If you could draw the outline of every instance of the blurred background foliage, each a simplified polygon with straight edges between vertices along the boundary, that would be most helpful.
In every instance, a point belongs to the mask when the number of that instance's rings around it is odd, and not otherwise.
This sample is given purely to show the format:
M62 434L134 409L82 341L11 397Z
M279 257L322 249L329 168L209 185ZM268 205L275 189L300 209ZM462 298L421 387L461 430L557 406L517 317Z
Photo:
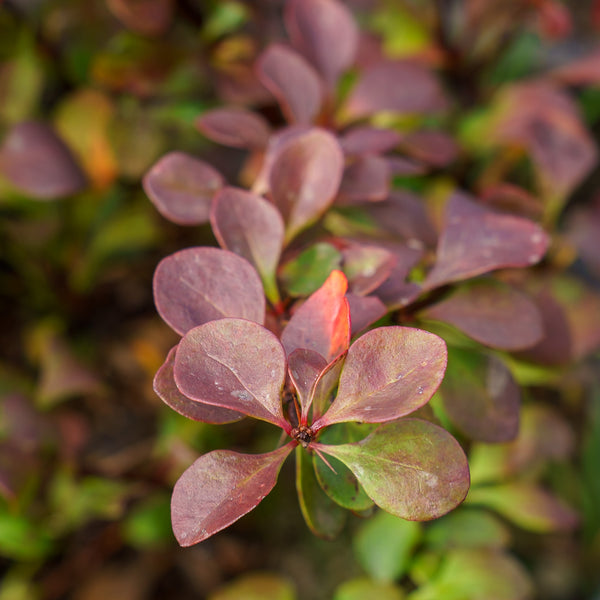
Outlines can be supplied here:
M0 9L0 600L93 600L112 596L130 599L325 599L567 600L600 598L600 364L597 348L600 313L588 309L580 326L593 337L574 361L537 368L515 362L514 371L526 397L518 439L501 444L468 443L473 487L464 506L431 524L409 523L380 512L366 520L355 517L334 543L310 535L297 508L290 468L281 473L290 485L281 485L249 516L198 547L179 549L170 530L169 499L174 481L199 453L221 447L260 452L273 441L269 426L249 420L219 428L189 421L164 406L152 391L152 378L177 337L157 318L152 299L152 273L159 259L187 245L216 244L209 227L180 228L162 219L141 189L140 179L161 155L175 149L206 159L234 183L245 155L209 143L194 127L196 118L209 108L232 102L257 106L275 124L282 121L253 75L252 62L268 42L282 37L280 0L3 0ZM598 292L600 269L600 176L597 168L578 169L578 163L540 164L536 145L505 143L512 117L526 105L560 128L574 129L560 111L547 117L550 96L528 100L514 83L549 71L570 88L569 98L584 123L575 139L597 145L600 135L600 2L352 0L348 2L365 33L380 38L389 57L413 58L437 72L454 99L452 109L439 126L459 142L462 156L450 166L422 177L402 178L398 185L433 196L451 181L468 185L497 182L506 171L533 194L527 209L540 216L535 197L545 197L544 223L554 236L552 259ZM567 305L578 295L576 284L559 284ZM281 275L305 292L291 262ZM399 117L380 115L380 125Z

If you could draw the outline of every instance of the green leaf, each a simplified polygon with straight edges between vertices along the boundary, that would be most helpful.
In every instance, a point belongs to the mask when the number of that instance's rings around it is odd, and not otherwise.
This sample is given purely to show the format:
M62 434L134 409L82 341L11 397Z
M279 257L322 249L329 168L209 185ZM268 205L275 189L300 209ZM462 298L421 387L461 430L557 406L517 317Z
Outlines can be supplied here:
M364 600L368 599L387 600L403 600L405 596L402 590L398 587L392 584L374 581L367 578L357 578L345 582L336 588L334 595L333 600Z
M342 257L341 253L331 245L327 243L317 243L302 252L283 266L279 274L282 285L290 296L297 297L310 295L322 286L331 271L340 267Z
M385 512L381 511L361 526L354 538L354 550L358 561L365 570L371 577L379 582L390 583L404 575L408 568L413 552L421 537L421 524L404 520Z
M52 550L53 545L52 540L45 529L22 515L18 515L0 511L0 555L9 558L21 561L41 559L49 554Z
M143 549L171 542L173 538L170 519L170 497L161 494L153 496L134 508L123 523L123 534L125 539L130 545Z
M300 446L296 446L296 484L301 511L307 525L314 534L325 539L333 539L339 534L343 527L346 519L346 512L325 494L316 480L310 455Z
M409 600L523 600L531 598L534 589L526 571L515 559L498 551L488 550L467 550L461 549L448 552L436 577L430 582L409 595Z
M217 592L209 596L209 600L296 600L297 597L291 584L285 579L277 575L268 573L253 573L244 576L218 590Z
M340 460L351 469L369 496L378 506L395 515L410 520L428 520L436 518L450 511L463 501L469 486L469 477L467 461L462 449L456 440L445 430L429 422L416 419L404 419L380 426L361 442L336 446L317 444L312 445L323 452Z

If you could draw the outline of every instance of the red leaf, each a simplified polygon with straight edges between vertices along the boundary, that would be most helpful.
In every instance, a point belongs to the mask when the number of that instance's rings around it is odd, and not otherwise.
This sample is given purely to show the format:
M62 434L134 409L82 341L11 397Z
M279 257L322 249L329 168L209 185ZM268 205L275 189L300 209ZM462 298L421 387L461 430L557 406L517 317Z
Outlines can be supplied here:
M519 217L494 212L480 206L468 199L464 194L454 193L448 201L446 212L446 225L438 242L437 259L433 268L424 281L423 288L430 289L451 282L470 278L496 269L510 267L525 267L537 263L543 256L550 240L541 227L529 220Z
M282 147L275 158L269 176L269 186L274 203L279 209L286 223L286 241L290 240L301 230L316 221L331 204L338 190L342 175L344 159L340 146L333 135L324 130L315 128L293 138Z
M330 408L312 427L316 430L334 423L352 421L371 423L390 421L409 414L426 404L438 388L443 378L447 360L446 346L443 340L434 334L422 330L405 327L381 327L368 332L356 340L349 349L340 379L337 395Z
M226 318L206 323L189 331L180 341L175 359L174 376L178 388L186 396L194 400L233 410L272 423L289 431L289 424L283 417L281 395L286 373L286 358L284 349L277 338L269 331L257 323L241 319Z
M246 455L226 450L217 450L201 456L185 471L175 485L171 503L171 513L174 534L181 546L190 546L204 540L233 523L256 507L274 487L282 464L291 451L295 444L291 443L272 452L256 455Z
M143 186L146 193L159 212L166 218L178 224L185 225L195 225L205 223L208 219L211 200L216 193L224 184L224 180L220 173L207 163L180 152L171 152L160 159L143 178Z
M391 129L374 128L374 127L361 125L352 128L345 132L340 139L340 143L343 150L346 155L354 155L379 154L387 152L395 148L399 143L401 139L400 135L395 131Z
M508 286L489 281L477 281L460 287L448 298L420 313L424 318L437 320L450 323L480 343L505 350L518 350L531 347L541 339L543 332L541 316L534 302L525 295Z
M359 157L345 167L336 203L340 205L351 205L364 202L372 202L384 200L389 195L391 174L388 161L384 158L377 156L368 155Z
M107 0L107 5L109 9L125 26L134 31L143 35L155 36L164 33L171 24L173 13L173 0Z
M291 123L307 124L312 123L320 111L322 98L321 82L317 73L305 59L290 48L281 44L272 44L260 55L256 66L258 77L263 84L277 99L286 118Z
M448 135L440 131L434 131L422 130L410 134L405 137L400 144L402 149L412 157L436 167L444 167L456 160L459 154L459 148L456 142Z
M156 307L163 320L177 332L182 335L192 328L209 321L226 317L239 317L260 323L264 322L265 304L263 288L256 271L246 260L228 251L207 247L197 247L179 251L163 259L158 265L154 274L153 288Z
M379 298L375 296L359 296L353 293L347 293L346 297L349 305L351 324L351 336L354 336L384 316L388 312L387 308Z
M51 200L80 192L86 185L86 178L66 145L48 125L34 122L24 122L12 127L3 141L0 151L0 173L13 185L32 197L42 200Z
M286 29L295 47L299 49L317 68L330 85L334 85L342 72L352 65L358 44L358 30L352 15L344 5L336 0L289 0L286 5L284 16Z
M447 102L440 84L432 73L418 64L408 61L387 61L370 66L361 74L357 83L351 92L344 111L353 119L372 115L381 111L392 111L402 113L427 113L440 111L446 108Z
M230 107L211 110L204 113L196 120L195 125L204 135L213 141L228 146L243 148L260 149L266 147L270 133L270 129L266 120L261 116L248 110L237 107Z
M175 383L173 369L177 347L173 347L170 351L165 362L156 373L153 386L155 392L168 406L180 414L190 419L201 422L217 424L223 424L237 421L245 416L240 413L189 399L180 392Z
M349 308L345 295L347 288L347 281L345 275L334 269L321 287L309 297L293 315L282 333L281 340L288 356L298 348L308 349L316 352L325 358L328 363L348 348L350 336Z
M302 348L298 348L291 353L288 357L288 372L297 391L301 409L301 424L306 424L308 414L313 398L314 389L319 377L328 366L325 358L318 353L314 351Z

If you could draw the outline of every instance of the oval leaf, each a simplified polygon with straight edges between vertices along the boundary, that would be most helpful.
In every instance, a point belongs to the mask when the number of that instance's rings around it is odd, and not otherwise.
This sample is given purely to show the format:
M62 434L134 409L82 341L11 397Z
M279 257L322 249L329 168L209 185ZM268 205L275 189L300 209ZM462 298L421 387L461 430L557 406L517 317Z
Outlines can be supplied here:
M160 159L149 171L143 179L144 190L159 212L166 218L178 224L185 225L198 225L208 221L211 200L216 193L224 184L224 180L220 173L210 165L203 161L181 152L171 152Z
M390 513L408 520L430 520L447 513L463 501L469 488L469 471L466 457L460 445L447 431L429 422L416 419L405 419L381 426L361 442L336 446L316 444L319 450L340 460L354 473L368 495L379 506Z
M153 384L153 389L165 404L183 416L196 421L215 424L231 423L241 419L245 416L240 413L189 399L180 392L175 383L173 369L177 347L173 347L170 351L165 362L156 373Z
M177 332L182 335L192 328L212 320L228 317L239 317L260 323L264 321L265 303L263 288L256 272L246 260L228 251L207 247L184 249L163 259L156 268L153 283L154 295L156 307L163 320Z
M290 48L281 44L272 44L259 57L256 67L259 79L263 84L277 99L286 118L290 123L307 124L312 123L320 111L322 97L321 82L318 75L311 65L299 54Z
M309 349L298 348L291 353L288 358L288 370L290 377L297 392L301 408L301 423L306 425L308 412L313 399L314 388L320 376L327 367L327 361L318 353Z
M287 2L284 16L286 29L294 46L300 50L316 67L330 85L334 85L342 72L353 64L358 45L358 30L352 15L342 2L335 0L292 0Z
M340 140L341 146L345 154L350 155L379 154L387 152L393 149L399 144L401 137L397 132L391 129L384 129L367 126L356 126L344 133Z
M350 336L349 308L345 295L347 288L347 281L342 272L336 270L331 273L321 288L311 295L294 314L283 331L281 338L282 343L288 355L298 348L308 349L318 353L329 363L348 348Z
M256 507L273 488L282 464L295 445L291 443L273 452L256 455L247 455L225 450L217 450L201 456L185 471L175 485L171 503L171 511L173 530L178 542L182 546L189 546L202 541L233 523Z
M312 426L317 429L336 422L355 421L371 423L390 421L411 413L427 403L442 381L447 361L447 352L445 342L434 334L418 329L403 327L381 327L366 333L353 343L349 350L340 379L337 395L329 410Z
M344 162L343 152L334 136L323 129L312 129L300 135L295 136L282 147L274 159L269 175L269 186L274 203L279 209L286 223L286 242L290 241L299 231L316 221L331 204L338 191L342 175Z
M511 351L524 349L532 346L540 340L544 332L540 313L533 301L525 295L508 286L490 281L478 281L460 287L448 298L421 313L423 317L450 323L480 343L493 347Z
M389 195L391 174L387 159L377 156L366 155L358 158L346 167L344 171L336 203L342 205L351 205L364 202L372 202L384 200Z
M424 282L422 287L429 289L451 282L470 278L496 269L510 267L525 267L538 263L545 253L549 242L548 236L540 226L524 218L499 213L486 209L467 198L464 194L456 193L448 200L446 225L438 243L436 263Z
M24 193L41 200L51 200L76 193L86 186L86 178L66 145L50 127L42 123L32 122L25 122L14 126L7 134L0 149L0 175L4 176L9 182Z
M277 425L289 431L290 427L283 417L281 395L286 373L286 361L285 352L278 339L269 331L256 323L240 319L221 319L212 321L191 330L180 341L175 360L174 375L177 386L184 395L195 400L237 411Z
M267 145L270 133L270 129L266 120L261 116L246 109L237 107L216 108L204 113L195 121L196 128L212 141L228 146L241 148L262 149Z

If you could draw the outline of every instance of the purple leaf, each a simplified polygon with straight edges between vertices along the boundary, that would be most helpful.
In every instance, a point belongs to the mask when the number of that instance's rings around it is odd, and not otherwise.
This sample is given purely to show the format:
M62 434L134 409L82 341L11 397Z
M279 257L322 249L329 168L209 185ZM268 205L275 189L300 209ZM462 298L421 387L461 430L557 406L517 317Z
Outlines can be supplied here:
M286 241L290 241L299 231L316 221L331 204L338 191L343 171L344 159L340 146L333 135L324 130L315 128L293 138L285 144L275 158L269 176L269 185L273 201L280 211L286 223Z
M24 122L12 127L4 139L0 151L0 175L4 176L9 182L24 193L41 200L51 200L74 194L82 190L87 184L85 176L66 145L48 125L35 122Z
M367 155L358 158L345 167L336 203L340 205L351 205L366 202L374 202L384 200L389 195L391 174L387 159L377 156Z
M549 238L542 228L533 222L523 218L494 212L480 206L460 193L454 193L448 201L446 212L446 225L438 242L437 261L423 283L424 288L431 289L450 282L466 279L500 268L513 267L526 267L537 263L544 255L548 246Z
M340 460L353 472L369 497L379 506L390 513L408 520L429 520L442 516L462 502L469 488L469 472L466 456L458 443L447 431L429 422L416 419L405 419L381 426L361 442L334 446L315 444L319 450Z
M299 54L287 46L280 44L272 44L262 53L257 62L256 66L258 77L263 84L276 98L286 119L291 123L306 124L312 123L320 112L322 99L322 90L320 78L311 65Z
M107 0L107 5L110 11L128 28L137 33L147 36L157 36L163 34L171 24L173 13L174 4L172 0Z
M343 270L349 281L350 288L354 294L366 295L375 289L389 277L396 263L396 255L382 247L358 243L350 243L342 250L343 262Z
M348 352L340 380L337 395L328 411L312 427L317 430L333 423L351 421L374 423L394 420L411 413L427 403L442 381L447 361L446 345L442 339L432 333L408 327L380 327L366 333L353 343Z
M180 546L190 546L204 540L233 523L256 507L273 488L276 482L281 465L294 447L293 442L272 452L256 455L247 455L225 450L217 450L201 456L185 471L175 485L171 503L171 511L173 530Z
M432 165L436 167L444 167L456 160L459 154L459 148L456 142L448 135L440 131L430 131L424 130L412 133L408 135L402 140L401 145L402 149L412 157L416 159Z
M230 107L226 108L219 108L205 112L196 120L195 124L198 130L211 140L224 145L233 147L255 149L261 149L266 146L270 135L270 129L266 120L261 116L246 109L238 107Z
M420 313L422 317L450 323L480 343L496 348L512 351L531 347L540 340L543 334L542 318L535 304L528 296L506 285L490 281L474 281L457 289L450 297Z
M358 47L358 30L352 15L342 2L335 0L289 0L286 5L284 17L286 29L294 46L306 56L317 68L329 85L334 86L340 74L352 65Z
M224 184L224 180L220 173L207 163L181 152L171 152L160 159L148 172L143 179L144 190L159 212L166 218L178 224L185 225L198 225L208 221L211 199Z
M283 417L281 395L286 373L286 358L284 349L275 335L257 323L241 319L226 318L206 323L189 331L180 341L175 359L174 376L177 386L183 394L191 399L236 411L272 423L289 431L289 424Z
M389 168L392 175L401 177L421 175L427 172L427 167L421 163L420 163L408 158L400 156L385 156Z
M345 295L349 305L351 325L351 336L354 336L387 314L388 309L378 297L374 296L359 296L350 292Z
M239 317L260 323L264 322L265 304L263 288L258 275L252 266L244 259L228 251L207 247L197 247L179 251L163 259L158 265L154 275L153 287L156 307L163 320L177 332L182 335L192 328L209 321L226 317Z
M306 425L306 420L313 398L314 389L319 377L328 366L326 359L315 351L302 348L298 348L291 353L288 358L288 370L290 377L297 392L301 410L301 423Z
M446 411L452 422L464 433L472 439L493 443L508 441L516 437L519 427L520 390L509 370L500 359L492 355L488 356L480 352L460 349L452 349L449 354L448 368L440 389Z
M279 299L275 275L283 245L284 235L284 225L281 215L273 205L263 198L237 188L227 187L218 193L213 202L210 218L213 231L221 246L245 258L254 265L262 279L266 294L273 303Z
M382 111L390 111L402 113L424 113L437 112L446 108L447 102L443 91L438 81L432 73L417 63L406 61L386 61L369 66L359 77L357 84L352 90L344 110L348 117L354 119L369 116Z
M288 355L298 348L308 349L318 353L329 362L344 352L348 348L350 337L350 325L348 304L345 295L347 288L347 281L343 273L334 269L322 286L307 299L293 315L283 331L281 341Z
M340 139L340 143L343 150L346 155L352 155L379 154L387 152L395 148L399 143L401 139L400 135L395 131L391 129L376 128L369 126L356 126L345 132Z
M314 423L326 412L330 405L334 392L337 387L342 369L345 361L346 353L342 353L333 360L327 366L319 375L314 388L312 406L313 410L312 417Z
M177 347L173 347L170 351L165 362L156 373L153 386L154 390L164 403L183 416L196 421L217 424L223 424L237 421L245 416L240 413L189 399L180 392L175 383L173 369Z

